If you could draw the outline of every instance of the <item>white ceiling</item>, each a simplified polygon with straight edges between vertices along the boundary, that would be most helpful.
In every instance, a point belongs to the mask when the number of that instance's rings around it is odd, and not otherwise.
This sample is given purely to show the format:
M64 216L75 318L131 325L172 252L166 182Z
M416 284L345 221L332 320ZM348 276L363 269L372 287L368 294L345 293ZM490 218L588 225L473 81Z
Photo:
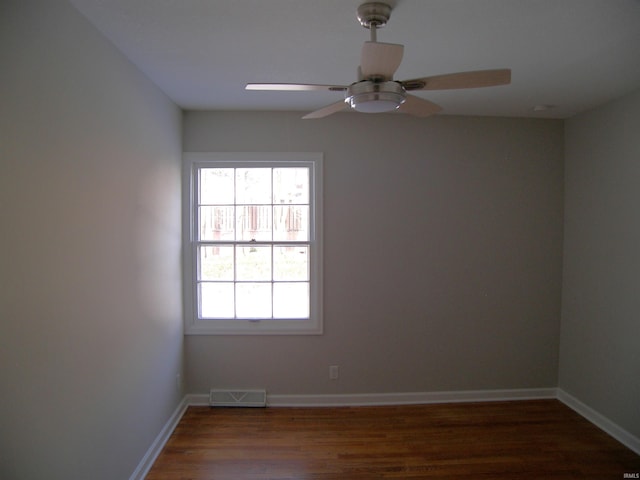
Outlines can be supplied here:
M440 104L447 114L566 118L640 88L640 0L396 0L389 24L378 32L378 41L405 44L404 59L395 76L398 80L477 69L512 68L512 85L479 89L423 92L418 95ZM341 92L263 92L243 90L247 82L346 84L355 81L362 43L369 40L369 31L359 25L355 12L362 0L70 0L105 36L181 107L188 109L245 110L289 110L310 111L341 99ZM535 105L554 105L552 109L541 112L532 111Z

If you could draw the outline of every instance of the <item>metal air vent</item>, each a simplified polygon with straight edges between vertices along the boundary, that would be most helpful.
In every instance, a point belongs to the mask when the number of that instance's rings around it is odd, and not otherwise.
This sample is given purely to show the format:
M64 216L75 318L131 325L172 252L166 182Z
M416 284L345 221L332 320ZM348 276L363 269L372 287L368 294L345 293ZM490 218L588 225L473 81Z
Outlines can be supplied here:
M262 389L254 389L246 390L242 389L238 390L220 389L211 389L210 392L209 405L216 407L266 407L266 390Z

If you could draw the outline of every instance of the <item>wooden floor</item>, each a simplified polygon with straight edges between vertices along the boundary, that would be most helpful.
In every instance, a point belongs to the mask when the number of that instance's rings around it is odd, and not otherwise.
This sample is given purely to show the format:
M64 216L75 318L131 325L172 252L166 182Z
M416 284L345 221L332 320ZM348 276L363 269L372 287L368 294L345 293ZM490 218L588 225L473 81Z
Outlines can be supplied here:
M624 479L626 474L640 473L640 457L556 400L447 404L412 406L321 408L277 408L255 409L190 407L187 411L148 475L146 480L238 480L293 479L300 480L339 479L352 480L399 479Z

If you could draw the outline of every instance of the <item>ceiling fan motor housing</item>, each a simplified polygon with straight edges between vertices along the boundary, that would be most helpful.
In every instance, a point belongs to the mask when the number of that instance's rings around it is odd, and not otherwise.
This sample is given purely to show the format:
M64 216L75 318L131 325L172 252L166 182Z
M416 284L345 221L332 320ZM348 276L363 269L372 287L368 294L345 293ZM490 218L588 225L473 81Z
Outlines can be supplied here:
M356 82L348 87L345 98L345 102L353 109L359 112L370 113L379 113L392 111L397 109L406 100L406 94L404 89L400 83L395 81L376 82L365 80L366 81Z

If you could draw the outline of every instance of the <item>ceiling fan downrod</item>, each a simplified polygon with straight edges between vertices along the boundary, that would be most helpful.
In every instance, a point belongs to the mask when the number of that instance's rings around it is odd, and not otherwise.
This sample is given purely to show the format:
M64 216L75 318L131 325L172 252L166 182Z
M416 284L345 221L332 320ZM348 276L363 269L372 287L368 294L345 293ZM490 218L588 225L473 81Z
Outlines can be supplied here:
M358 20L363 27L370 29L372 42L377 42L377 29L385 26L389 19L391 12L391 8L388 4L381 2L370 2L362 4L358 7L357 12Z

